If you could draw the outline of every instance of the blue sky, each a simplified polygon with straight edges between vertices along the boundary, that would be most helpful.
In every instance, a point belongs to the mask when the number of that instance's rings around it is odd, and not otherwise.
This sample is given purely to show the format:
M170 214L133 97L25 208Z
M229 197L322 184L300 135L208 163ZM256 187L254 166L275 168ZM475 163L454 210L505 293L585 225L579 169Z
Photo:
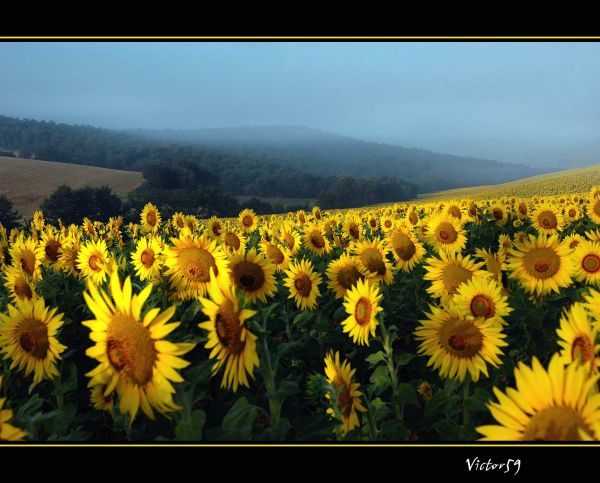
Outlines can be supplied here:
M463 43L453 42L341 43L284 42L212 43L18 43L0 42L0 114L114 128L193 128L280 124L304 125L364 139L513 162L550 165L600 162L600 43Z

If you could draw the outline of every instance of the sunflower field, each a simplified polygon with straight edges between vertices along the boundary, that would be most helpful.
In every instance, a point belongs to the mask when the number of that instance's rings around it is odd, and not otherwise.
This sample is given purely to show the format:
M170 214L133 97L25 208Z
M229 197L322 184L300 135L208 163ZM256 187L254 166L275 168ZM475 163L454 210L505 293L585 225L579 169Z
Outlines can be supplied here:
M84 218L80 226L49 226L38 211L25 229L0 230L0 263L3 279L0 295L0 440L94 442L141 441L422 441L600 440L599 344L600 293L600 186L584 193L547 197L447 200L340 211L312 210L264 217L244 209L237 219L199 219L179 213L164 221L156 207L148 202L137 224L114 218L105 223Z

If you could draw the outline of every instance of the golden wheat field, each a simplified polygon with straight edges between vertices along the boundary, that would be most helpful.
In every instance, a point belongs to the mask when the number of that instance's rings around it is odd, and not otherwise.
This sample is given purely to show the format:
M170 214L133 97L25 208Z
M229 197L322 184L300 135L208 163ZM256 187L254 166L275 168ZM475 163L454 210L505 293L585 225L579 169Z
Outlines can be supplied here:
M7 157L0 157L0 191L13 201L15 209L24 217L30 217L44 199L54 192L58 186L65 184L75 188L87 186L97 187L107 185L118 194L125 194L140 186L144 180L141 172L125 171L65 163Z
M260 217L247 208L235 219L201 219L180 212L165 220L151 202L139 213L139 222L125 225L120 217L104 221L84 219L79 225L49 226L39 210L22 229L0 229L1 288L0 293L0 439L12 441L428 441L557 441L600 440L599 350L600 296L600 185L581 193L549 196L441 200L341 211L312 210Z
M420 195L419 198L425 200L436 200L458 198L469 198L482 200L488 198L508 196L526 197L539 196L553 196L585 192L600 184L600 165L586 167L545 174L496 185L461 188Z

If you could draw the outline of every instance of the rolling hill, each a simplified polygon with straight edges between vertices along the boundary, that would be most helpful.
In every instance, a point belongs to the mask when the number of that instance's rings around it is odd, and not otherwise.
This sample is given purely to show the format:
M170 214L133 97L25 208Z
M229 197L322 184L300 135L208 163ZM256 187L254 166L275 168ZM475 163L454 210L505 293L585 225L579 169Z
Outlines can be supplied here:
M25 159L10 157L0 157L0 193L5 194L13 203L16 210L25 218L30 217L44 199L50 195L58 186L65 184L75 188L80 188L86 185L96 187L107 185L118 194L125 194L140 186L144 180L141 172L131 171L125 171L73 164L45 161L34 159Z
M499 184L447 190L419 195L419 199L425 200L448 199L466 198L481 199L495 197L512 196L521 197L555 195L586 192L594 186L600 185L600 164L596 165L550 173L521 179L506 183Z

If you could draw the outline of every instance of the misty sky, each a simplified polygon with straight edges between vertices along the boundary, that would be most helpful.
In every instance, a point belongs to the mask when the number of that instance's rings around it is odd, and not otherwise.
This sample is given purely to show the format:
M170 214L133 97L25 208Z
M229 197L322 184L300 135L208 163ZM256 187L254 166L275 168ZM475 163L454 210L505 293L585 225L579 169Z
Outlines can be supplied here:
M600 43L464 43L438 42L408 43L311 43L307 42L279 43L5 43L0 43L0 114L113 128L194 128L282 124L303 125L369 140L506 161L548 165L600 163Z

